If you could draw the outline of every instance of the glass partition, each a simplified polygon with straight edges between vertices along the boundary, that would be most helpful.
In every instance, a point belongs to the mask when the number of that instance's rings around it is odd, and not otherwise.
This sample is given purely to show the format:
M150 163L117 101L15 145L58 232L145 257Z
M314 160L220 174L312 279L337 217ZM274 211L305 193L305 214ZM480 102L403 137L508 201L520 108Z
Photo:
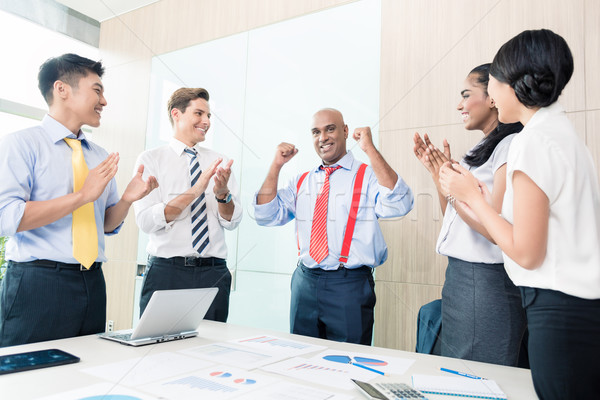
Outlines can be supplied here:
M320 163L312 144L310 129L311 117L317 110L327 107L337 108L342 112L351 132L359 126L374 126L374 142L378 143L377 125L379 114L380 55L380 0L363 0L158 56L153 59L146 148L152 148L166 143L172 135L165 104L173 91L181 86L206 88L211 95L212 126L205 145L234 159L233 171L240 185L244 216L239 228L227 234L228 266L236 276L231 298L229 322L284 331L289 331L289 287L291 275L296 266L297 253L294 223L274 228L259 227L254 220L251 204L254 194L262 184L278 144L285 141L296 145L300 151L283 169L279 185ZM347 146L360 160L369 161L349 135ZM141 232L138 261L145 264L147 238Z

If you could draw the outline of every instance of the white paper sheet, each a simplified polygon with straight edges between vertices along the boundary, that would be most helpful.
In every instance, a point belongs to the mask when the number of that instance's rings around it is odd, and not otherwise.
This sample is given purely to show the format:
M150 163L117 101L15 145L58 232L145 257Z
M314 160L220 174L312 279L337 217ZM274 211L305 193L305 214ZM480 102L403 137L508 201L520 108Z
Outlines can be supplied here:
M403 375L415 361L415 359L409 359L387 356L376 355L364 353L350 353L346 351L341 351L330 349L314 356L310 361L321 360L327 356L345 356L355 363L360 364L384 373L387 375ZM371 373L373 378L377 376L375 373ZM356 369L361 367L352 366Z
M118 383L127 386L136 386L172 376L205 368L213 364L210 362L172 352L168 352L149 356L136 358L89 368L81 371L109 381Z
M100 400L105 399L122 400L160 400L160 398L153 396L141 393L140 392L110 383L99 383L81 388L41 398L37 400Z
M234 343L261 352L277 355L292 357L298 356L304 354L323 350L327 348L326 346L316 345L304 342L288 339L284 339L268 335L258 335L239 339L230 340L229 343Z
M274 382L276 378L255 372L250 372L229 366L219 365L189 374L184 374L176 377L145 385L143 389L151 393L170 399L175 399L180 400L191 399L195 400L200 399L204 400L213 399L226 399L244 394L250 392L254 392ZM259 396L254 398L262 398Z
M353 396L341 394L337 394L326 390L317 389L312 387L286 382L280 382L263 389L235 399L238 400L255 400L258 398L262 400L349 400L354 398Z
M268 352L253 349L231 343L224 343L215 343L183 350L180 351L181 353L219 363L235 366L249 370L260 367L267 364L279 361L287 357L286 355L276 354L272 354Z
M317 359L306 359L297 357L263 367L260 369L319 384L335 387L340 389L349 390L354 388L351 378L363 381L368 381L378 376L371 372L354 366L349 364L343 364Z

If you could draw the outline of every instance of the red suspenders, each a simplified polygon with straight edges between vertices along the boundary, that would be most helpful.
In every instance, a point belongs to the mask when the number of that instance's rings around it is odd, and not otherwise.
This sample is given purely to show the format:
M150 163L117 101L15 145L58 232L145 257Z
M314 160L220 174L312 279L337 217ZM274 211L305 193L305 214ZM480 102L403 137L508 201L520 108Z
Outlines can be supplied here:
M297 189L296 196L298 196L300 189L301 186L303 182L307 175L308 175L309 171L308 171L304 173L300 176L300 177L297 184ZM299 241L298 230L297 232L297 241L298 253L298 257L300 254L300 250Z
M339 259L340 263L347 263L352 239L356 221L364 177L365 172L367 165L363 163L360 166L357 173L354 184L352 200L345 233L341 251L341 255ZM297 195L302 184L309 172L307 171L300 176L297 185ZM298 254L300 254L298 234L297 236L298 248Z

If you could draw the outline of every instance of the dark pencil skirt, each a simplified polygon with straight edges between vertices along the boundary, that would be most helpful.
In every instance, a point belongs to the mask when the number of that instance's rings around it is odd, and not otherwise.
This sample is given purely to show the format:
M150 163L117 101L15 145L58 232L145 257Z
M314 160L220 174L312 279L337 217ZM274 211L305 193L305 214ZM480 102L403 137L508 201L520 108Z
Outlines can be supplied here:
M526 325L525 313L522 307L519 289L512 283L505 270L503 264L495 264L473 263L450 257L442 294L442 336L441 351L444 356L511 366L517 365L521 341Z

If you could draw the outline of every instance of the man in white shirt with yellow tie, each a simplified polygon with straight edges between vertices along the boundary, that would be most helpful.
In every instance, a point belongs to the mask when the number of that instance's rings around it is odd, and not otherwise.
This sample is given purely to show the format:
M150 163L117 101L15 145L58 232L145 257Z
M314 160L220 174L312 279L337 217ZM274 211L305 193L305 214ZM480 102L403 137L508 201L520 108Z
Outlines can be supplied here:
M7 271L2 283L0 307L0 347L104 332L106 317L106 291L101 265L107 258L104 252L104 235L117 234L132 203L153 190L157 184L153 177L142 180L142 165L119 199L114 179L119 159L118 153L109 153L89 140L81 130L83 124L98 128L102 110L107 104L101 79L104 69L101 63L73 54L48 59L40 68L38 78L40 90L50 108L40 125L6 135L0 145L0 236L11 236L6 246Z
M144 152L139 156L136 165L145 165L144 175L155 175L160 185L159 189L134 204L137 223L140 229L149 235L147 250L149 254L140 301L140 316L143 312L155 290L218 287L219 291L205 318L225 322L228 316L231 275L226 265L227 251L223 229L234 230L242 219L242 208L239 199L237 184L231 170L232 160L226 160L224 156L198 144L204 141L210 126L209 93L203 88L180 88L172 94L167 107L174 134L169 144Z

